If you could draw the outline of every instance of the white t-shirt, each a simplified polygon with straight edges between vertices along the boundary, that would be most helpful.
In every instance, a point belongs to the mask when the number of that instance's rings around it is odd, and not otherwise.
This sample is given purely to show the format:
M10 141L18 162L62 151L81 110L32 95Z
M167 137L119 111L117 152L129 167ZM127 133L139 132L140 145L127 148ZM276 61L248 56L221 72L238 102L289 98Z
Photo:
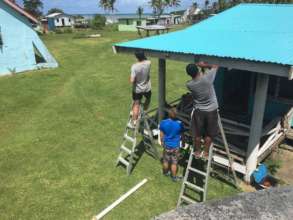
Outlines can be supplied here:
M139 62L132 65L131 70L131 78L134 79L133 87L133 91L136 93L140 93L149 92L151 89L150 73L151 65L151 61L147 60L141 62Z

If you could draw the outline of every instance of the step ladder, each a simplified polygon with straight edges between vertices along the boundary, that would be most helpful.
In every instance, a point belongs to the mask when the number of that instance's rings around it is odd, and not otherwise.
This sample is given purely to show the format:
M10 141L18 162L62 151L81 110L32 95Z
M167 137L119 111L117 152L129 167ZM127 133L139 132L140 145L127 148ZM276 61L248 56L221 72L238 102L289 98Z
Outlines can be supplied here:
M153 134L148 121L148 116L144 111L142 105L140 105L139 110L139 115L137 121L136 126L131 126L132 120L132 114L131 110L129 116L123 137L123 140L119 150L120 150L116 165L117 166L120 164L124 165L126 169L127 175L130 175L137 158L138 149L139 143L143 143L144 149L145 151L158 160L160 158L159 154L154 142ZM142 136L142 141L138 143L139 136Z
M195 193L199 193L202 197L202 202L206 201L208 190L208 183L209 177L211 173L216 173L219 177L219 174L222 178L227 179L222 176L213 169L212 165L219 165L214 162L213 158L216 152L214 148L214 144L210 145L208 159L206 160L202 158L196 159L193 154L194 152L193 146L191 146L191 150L188 161L187 166L182 185L177 205L178 208L182 203L192 204L198 202L194 198L187 194L186 191L188 189ZM222 137L225 149L225 155L229 161L229 165L227 168L229 173L231 169L233 176L233 182L234 186L238 188L237 178L235 171L233 167L233 160L231 156L227 141L219 113L218 114L218 123L220 131L221 137ZM193 177L196 177L196 183L199 178L203 183L201 186L196 184ZM196 166L200 165L207 168L202 169L196 168L195 169L194 165L196 161Z

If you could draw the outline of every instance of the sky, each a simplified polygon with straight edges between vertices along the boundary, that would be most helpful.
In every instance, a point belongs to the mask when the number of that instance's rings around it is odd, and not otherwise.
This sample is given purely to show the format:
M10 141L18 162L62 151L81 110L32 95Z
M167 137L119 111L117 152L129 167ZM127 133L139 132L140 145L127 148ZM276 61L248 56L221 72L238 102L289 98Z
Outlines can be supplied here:
M42 1L44 5L43 12L46 14L48 10L52 8L58 8L62 9L65 13L72 14L83 14L102 13L106 13L100 8L99 7L99 3L98 5L99 0L42 0ZM137 9L138 6L142 6L144 7L144 11L145 13L150 12L152 12L151 8L147 5L150 0L117 0L116 2L117 13L135 13ZM193 0L181 0L181 6L177 8L173 8L169 10L175 10L185 9L188 7L195 1ZM22 4L23 0L15 0L20 4ZM197 0L198 4L200 4L205 0Z

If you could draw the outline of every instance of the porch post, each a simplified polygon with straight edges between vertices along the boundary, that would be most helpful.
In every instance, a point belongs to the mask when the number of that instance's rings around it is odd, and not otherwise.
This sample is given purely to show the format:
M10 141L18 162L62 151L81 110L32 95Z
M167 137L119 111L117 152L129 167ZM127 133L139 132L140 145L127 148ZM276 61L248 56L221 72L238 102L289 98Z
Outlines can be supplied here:
M245 178L246 182L250 182L250 177L253 171L256 169L257 165L257 160L259 148L259 145L262 133L264 113L265 109L267 94L269 78L269 76L264 74L258 73L257 76L256 89L255 93L253 109L253 113L251 121L251 125L249 139L247 154L246 170L246 174Z
M158 61L159 66L158 73L158 87L159 85L158 92L158 104L159 116L158 121L160 122L164 117L164 111L166 100L166 60L160 58Z

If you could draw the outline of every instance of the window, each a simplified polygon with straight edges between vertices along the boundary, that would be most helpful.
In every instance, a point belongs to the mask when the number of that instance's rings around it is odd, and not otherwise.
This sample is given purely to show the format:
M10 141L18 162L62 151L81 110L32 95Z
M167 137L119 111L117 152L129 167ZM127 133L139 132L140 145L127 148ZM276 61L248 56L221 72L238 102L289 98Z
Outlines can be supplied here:
M141 26L142 22L139 20L138 22L137 20L137 25L140 26Z
M274 76L270 76L268 91L268 95L272 98L277 99L282 99L289 100L293 102L293 80L288 80L287 78Z
M42 63L46 63L46 61L38 49L33 42L33 46L35 57L35 59L37 64Z
M71 19L69 17L69 22L71 22Z
M56 20L59 24L59 18L58 18Z
M129 25L130 23L129 19L126 19L126 25Z

